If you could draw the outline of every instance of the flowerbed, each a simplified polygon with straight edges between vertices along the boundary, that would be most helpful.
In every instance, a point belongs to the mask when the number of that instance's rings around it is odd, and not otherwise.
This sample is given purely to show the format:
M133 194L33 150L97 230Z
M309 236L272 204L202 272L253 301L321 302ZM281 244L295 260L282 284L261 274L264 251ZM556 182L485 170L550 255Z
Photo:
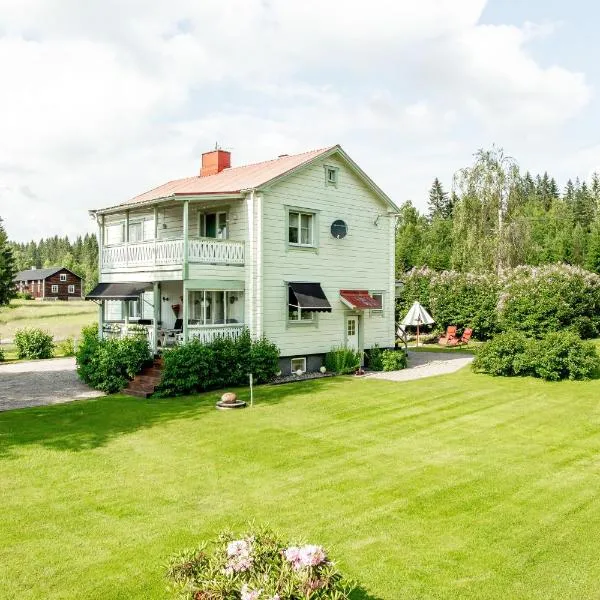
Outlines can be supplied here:
M167 576L177 597L188 600L346 600L355 587L338 572L322 546L309 544L303 545L286 544L271 530L265 528L249 532L238 538L229 533L223 533L210 544L204 543L199 548L184 552L172 559L169 565Z

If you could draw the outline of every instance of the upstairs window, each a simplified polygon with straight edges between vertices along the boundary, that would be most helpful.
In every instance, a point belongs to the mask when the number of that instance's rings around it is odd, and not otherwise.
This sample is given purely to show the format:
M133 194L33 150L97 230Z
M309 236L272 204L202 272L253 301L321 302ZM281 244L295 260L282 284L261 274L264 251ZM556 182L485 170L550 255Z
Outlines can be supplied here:
M227 212L218 212L214 213L199 213L199 233L200 237L220 239L227 239L228 235L227 226Z
M290 211L289 214L289 222L288 241L290 245L307 246L314 246L314 213L309 213Z
M330 186L337 187L338 181L338 168L336 167L325 165L325 183Z
M60 276L60 282L66 282L67 280L67 275L65 273L61 273Z

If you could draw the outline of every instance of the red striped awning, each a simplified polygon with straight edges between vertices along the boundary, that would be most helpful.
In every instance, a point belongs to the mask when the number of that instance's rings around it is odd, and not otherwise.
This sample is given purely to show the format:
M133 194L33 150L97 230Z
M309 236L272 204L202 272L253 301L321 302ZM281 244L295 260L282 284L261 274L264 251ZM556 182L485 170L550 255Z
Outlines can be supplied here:
M367 290L340 290L340 298L342 302L352 309L359 310L379 310L382 308L380 300L375 299L369 294Z

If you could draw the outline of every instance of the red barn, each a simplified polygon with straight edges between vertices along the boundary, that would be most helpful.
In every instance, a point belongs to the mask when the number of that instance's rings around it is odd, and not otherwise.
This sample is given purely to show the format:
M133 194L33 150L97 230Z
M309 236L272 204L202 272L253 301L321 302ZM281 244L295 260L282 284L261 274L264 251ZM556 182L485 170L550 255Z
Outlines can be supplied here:
M82 278L75 274L65 267L52 267L43 269L32 269L19 272L14 279L17 291L31 294L35 299L56 299L60 300L81 299L82 295Z

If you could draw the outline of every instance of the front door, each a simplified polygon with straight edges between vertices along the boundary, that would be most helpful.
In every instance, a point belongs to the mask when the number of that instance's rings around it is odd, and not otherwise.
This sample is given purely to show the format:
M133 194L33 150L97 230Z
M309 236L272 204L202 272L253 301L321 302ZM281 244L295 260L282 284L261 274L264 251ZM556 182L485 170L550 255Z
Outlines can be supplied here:
M359 349L359 320L357 316L347 316L346 319L346 345L350 348L356 351L360 350Z

